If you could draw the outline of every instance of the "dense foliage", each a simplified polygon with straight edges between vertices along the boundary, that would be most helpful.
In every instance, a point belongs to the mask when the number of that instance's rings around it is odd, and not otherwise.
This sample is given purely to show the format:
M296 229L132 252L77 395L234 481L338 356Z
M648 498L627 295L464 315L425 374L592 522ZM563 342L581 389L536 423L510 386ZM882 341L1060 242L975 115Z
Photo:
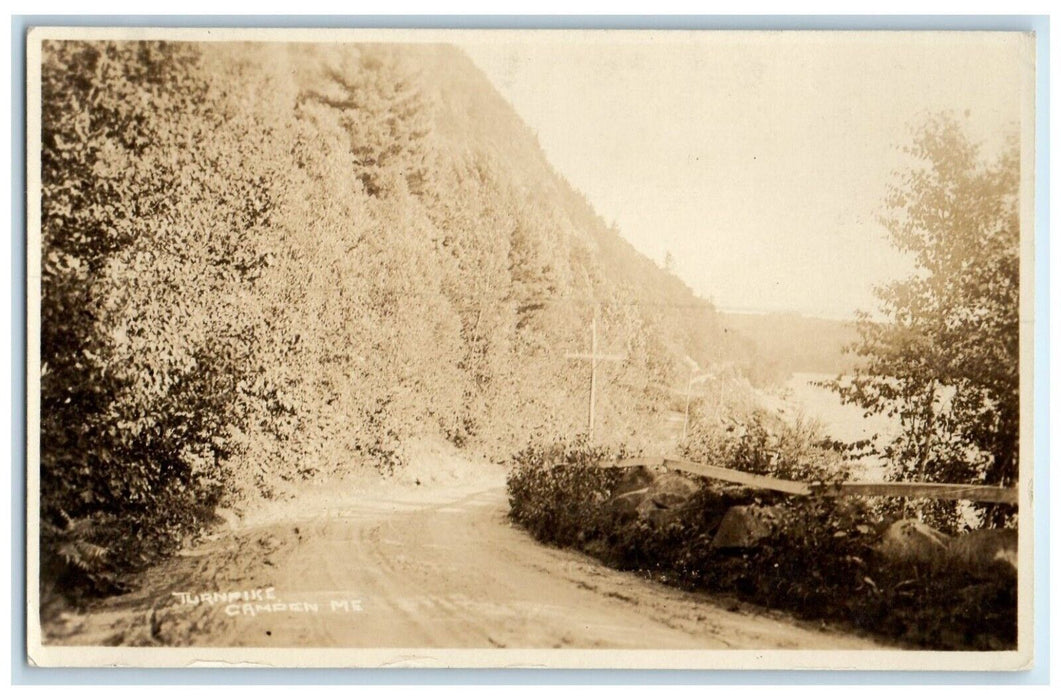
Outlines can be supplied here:
M797 414L793 420L785 420L779 415L757 406L739 407L733 404L727 405L725 416L715 421L702 414L703 404L698 404L691 419L688 435L678 446L678 453L688 459L750 473L806 482L842 482L849 476L850 468L846 453L833 441L827 438L818 421Z
M505 456L535 432L573 434L583 427L588 377L564 355L587 347L589 320L596 314L602 347L627 358L602 370L597 434L643 442L654 434L647 416L665 406L686 355L706 364L727 352L713 308L622 241L548 165L533 136L463 54L444 46L330 45L47 41L42 48L42 201L40 470L42 583L85 589L114 587L114 572L126 571L179 544L219 504L251 494L277 495L296 480L320 474L401 469L404 445L417 435L435 435L490 456Z
M915 276L880 287L878 294L886 319L882 322L863 314L858 326L860 337L851 347L861 361L854 374L833 383L843 399L872 412L896 417L903 426L898 438L881 449L900 479L1013 486L1018 478L1019 406L1019 194L1020 156L1015 140L994 160L985 160L954 118L944 114L923 125L906 151L915 163L899 176L887 195L882 220L895 246L912 257L917 269ZM960 516L952 506L926 505L925 516L942 527L953 526ZM1010 513L998 507L986 515L1001 524Z
M878 634L908 646L938 649L1012 649L1016 641L1016 576L1002 564L974 572L943 559L933 564L884 561L876 547L888 522L879 509L859 499L789 498L690 476L701 486L684 504L664 512L667 517L655 518L631 514L616 506L616 488L624 477L624 469L598 469L594 461L607 452L538 446L524 450L508 480L512 518L539 540L556 546L573 547L595 556L611 566L632 570L687 588L731 595L741 600L785 610L805 619L834 622L865 633ZM778 515L773 533L754 547L718 550L711 545L724 515L733 506L771 507ZM542 455L566 455L567 461L541 460Z
M191 525L201 508L217 500L223 479L221 464L233 454L228 433L246 428L255 417L241 386L255 365L254 329L239 292L252 287L261 258L247 242L265 225L273 210L271 186L243 161L253 157L254 147L225 115L236 106L213 94L198 67L199 57L182 46L146 43L95 45L62 42L48 45L42 80L42 128L41 473L42 565L46 575L73 563L71 575L103 576L98 564L105 554L127 558L144 556ZM157 114L181 114L182 119L158 120Z

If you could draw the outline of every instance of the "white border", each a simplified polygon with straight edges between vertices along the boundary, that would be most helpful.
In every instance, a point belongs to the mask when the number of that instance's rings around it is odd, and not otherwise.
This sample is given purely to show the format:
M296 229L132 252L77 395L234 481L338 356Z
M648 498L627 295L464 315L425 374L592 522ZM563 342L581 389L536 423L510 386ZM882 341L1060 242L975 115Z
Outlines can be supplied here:
M1023 670L1032 665L1034 625L1032 591L1034 575L1032 483L1034 468L1034 380L1032 374L1034 327L1034 243L1035 71L1027 70L1023 88L1021 202L1021 453L1019 555L1018 651L997 652L773 650L757 651L474 649L325 649L69 647L41 645L38 584L39 443L40 203L40 53L42 40L159 39L190 41L262 41L345 42L358 41L428 43L454 41L510 41L517 35L533 35L534 41L577 41L605 45L620 41L643 41L650 35L657 42L703 38L703 30L556 30L476 29L117 28L37 27L27 37L27 373L26 377L27 469L27 650L31 664L43 666L223 667L242 666L273 666L319 668L348 667L620 669L784 669L845 670ZM777 30L711 31L711 41L747 41ZM1036 42L1025 43L1026 60L1034 69ZM960 31L933 31L941 41L959 39ZM860 32L879 40L898 34L927 32L873 32ZM829 30L800 30L800 34L835 33Z

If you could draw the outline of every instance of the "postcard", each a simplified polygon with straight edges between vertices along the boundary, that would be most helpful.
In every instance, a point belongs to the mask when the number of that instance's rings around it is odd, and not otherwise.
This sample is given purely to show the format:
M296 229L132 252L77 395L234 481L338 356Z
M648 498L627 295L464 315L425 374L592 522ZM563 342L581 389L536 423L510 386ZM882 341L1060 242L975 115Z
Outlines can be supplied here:
M167 666L1019 670L1032 664L1032 394L1035 35L1015 32L33 28L28 37L27 657L34 666Z

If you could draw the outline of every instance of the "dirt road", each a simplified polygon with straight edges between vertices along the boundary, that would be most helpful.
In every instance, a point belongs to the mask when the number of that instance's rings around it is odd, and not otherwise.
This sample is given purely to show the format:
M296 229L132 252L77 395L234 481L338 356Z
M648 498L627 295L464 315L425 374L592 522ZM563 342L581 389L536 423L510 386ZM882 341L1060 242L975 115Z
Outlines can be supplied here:
M144 574L134 593L107 600L84 614L68 615L44 628L48 643L90 645L387 647L644 648L706 649L863 648L876 646L870 640L794 622L783 616L680 591L632 574L614 571L582 555L543 546L509 523L502 475L499 471L480 479L453 485L392 485L370 489L318 488L292 503L248 517L192 549Z

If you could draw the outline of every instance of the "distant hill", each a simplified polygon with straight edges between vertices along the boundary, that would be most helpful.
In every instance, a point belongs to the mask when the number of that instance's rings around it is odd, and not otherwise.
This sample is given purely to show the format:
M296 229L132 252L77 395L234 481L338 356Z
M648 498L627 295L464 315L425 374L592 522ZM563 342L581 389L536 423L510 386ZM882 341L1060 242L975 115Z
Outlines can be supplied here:
M843 348L857 340L858 336L851 322L803 316L797 313L770 313L762 314L722 312L720 322L724 334L734 337L737 344L745 347L745 357L751 359L753 370L761 380L783 381L794 372L840 374L852 371L857 357L843 352Z

